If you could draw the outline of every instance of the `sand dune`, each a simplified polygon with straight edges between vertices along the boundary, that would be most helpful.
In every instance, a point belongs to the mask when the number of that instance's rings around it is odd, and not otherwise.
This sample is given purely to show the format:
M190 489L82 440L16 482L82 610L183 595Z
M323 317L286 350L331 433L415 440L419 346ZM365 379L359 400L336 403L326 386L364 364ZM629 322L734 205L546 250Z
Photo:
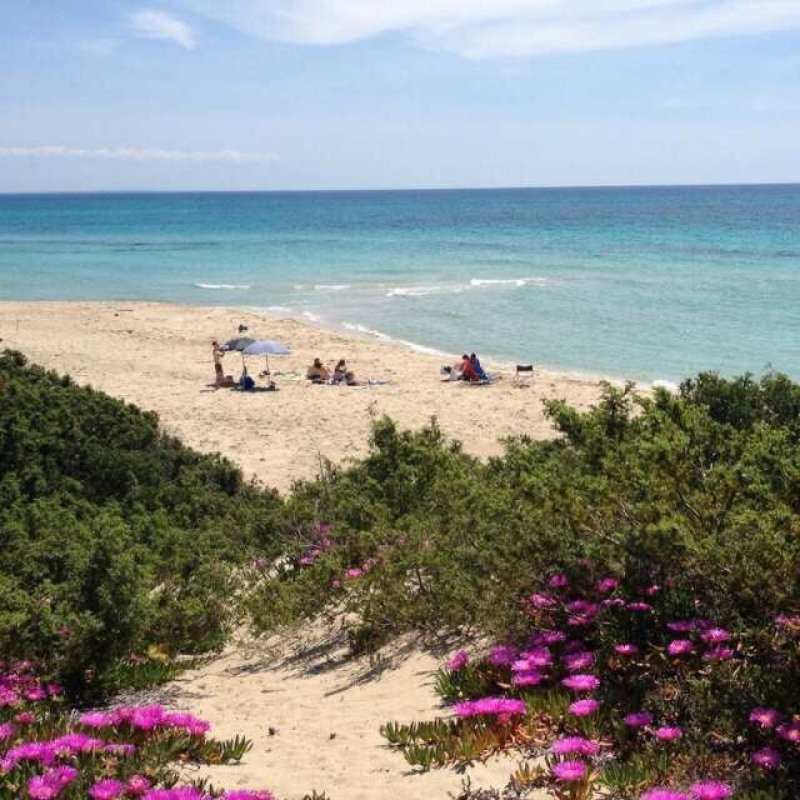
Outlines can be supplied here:
M312 790L325 791L332 800L443 800L460 789L463 776L447 769L420 774L406 763L402 755L387 748L379 733L380 724L394 720L406 722L429 719L445 714L431 686L431 676L441 661L419 650L409 637L384 648L377 660L348 658L346 640L335 622L331 626L317 625L299 635L280 635L259 643L244 638L232 643L224 655L203 668L189 672L155 696L175 707L190 709L213 724L212 733L223 738L243 733L255 743L241 765L188 769L186 777L208 777L214 785L230 788L270 788L282 800L296 800ZM478 765L466 771L474 787L504 786L520 757L503 756Z

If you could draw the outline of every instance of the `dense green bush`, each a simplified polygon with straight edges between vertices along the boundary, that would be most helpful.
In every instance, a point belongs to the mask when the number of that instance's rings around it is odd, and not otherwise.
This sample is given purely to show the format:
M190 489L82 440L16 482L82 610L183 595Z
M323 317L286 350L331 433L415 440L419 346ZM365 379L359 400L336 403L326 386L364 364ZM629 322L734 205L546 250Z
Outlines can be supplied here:
M154 643L162 649L199 652L221 644L230 618L231 573L255 550L268 551L283 508L278 496L246 484L237 468L219 457L200 455L159 432L157 417L27 363L19 353L6 352L0 359L0 595L0 659L38 658L56 671L76 690L134 650Z

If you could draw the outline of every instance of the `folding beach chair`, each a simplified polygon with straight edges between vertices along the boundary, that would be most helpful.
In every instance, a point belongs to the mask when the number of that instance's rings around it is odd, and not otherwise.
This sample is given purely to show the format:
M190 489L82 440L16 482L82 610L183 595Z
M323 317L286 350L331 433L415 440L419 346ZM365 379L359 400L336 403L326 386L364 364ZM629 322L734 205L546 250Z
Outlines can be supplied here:
M527 387L533 388L534 384L534 368L532 364L522 365L517 363L514 378L514 385L520 388Z

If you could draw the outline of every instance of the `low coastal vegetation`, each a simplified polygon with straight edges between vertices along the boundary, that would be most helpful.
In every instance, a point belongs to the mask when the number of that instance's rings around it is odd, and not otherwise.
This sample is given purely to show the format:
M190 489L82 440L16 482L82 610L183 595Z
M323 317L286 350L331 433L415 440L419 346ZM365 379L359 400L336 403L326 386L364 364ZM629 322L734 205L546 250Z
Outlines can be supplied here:
M520 764L501 796L523 797L542 788L559 800L587 800L595 795L634 800L790 800L800 793L800 386L781 375L725 380L707 373L684 382L676 395L657 389L649 398L608 386L598 407L582 413L557 400L546 406L558 435L548 442L509 441L504 456L482 464L443 437L434 423L420 433L399 432L389 419L375 422L370 456L346 468L327 465L319 480L297 484L285 500L245 483L236 468L219 458L196 454L158 431L157 418L27 364L17 353L0 358L0 530L3 546L0 658L35 660L41 673L64 682L72 702L169 675L176 655L218 648L245 610L256 630L271 631L333 614L347 621L353 653L371 653L408 630L439 644L446 635L471 643L451 654L435 679L444 706L440 719L386 721L384 739L418 769L456 768L503 751L516 755ZM26 702L64 703L13 687L32 673L17 663L5 668L10 700L0 710L13 740L1 743L0 792L58 768L82 769L83 756L72 752L55 766L33 759L9 763L11 750L46 737L23 727L50 718L25 706ZM170 760L240 758L246 742L225 745L158 723L156 741L178 739L147 773L115 753L106 772L81 772L81 779L125 781L141 772L153 787L173 791ZM108 717L101 729L105 745L126 744L135 733L129 719ZM55 726L46 736L90 735L84 718ZM194 786L195 796L227 796L209 786ZM464 789L463 799L501 795ZM109 797L138 796L127 787ZM37 722L14 721L31 712Z

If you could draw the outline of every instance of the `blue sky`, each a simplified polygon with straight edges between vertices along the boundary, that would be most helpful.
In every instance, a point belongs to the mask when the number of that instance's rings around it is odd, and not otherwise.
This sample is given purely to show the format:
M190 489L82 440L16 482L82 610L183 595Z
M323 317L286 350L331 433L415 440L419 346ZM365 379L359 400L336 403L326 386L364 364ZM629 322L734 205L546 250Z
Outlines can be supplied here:
M800 181L800 0L175 0L156 4L113 0L2 0L0 18L0 191L57 191L111 189L272 189L570 185Z

